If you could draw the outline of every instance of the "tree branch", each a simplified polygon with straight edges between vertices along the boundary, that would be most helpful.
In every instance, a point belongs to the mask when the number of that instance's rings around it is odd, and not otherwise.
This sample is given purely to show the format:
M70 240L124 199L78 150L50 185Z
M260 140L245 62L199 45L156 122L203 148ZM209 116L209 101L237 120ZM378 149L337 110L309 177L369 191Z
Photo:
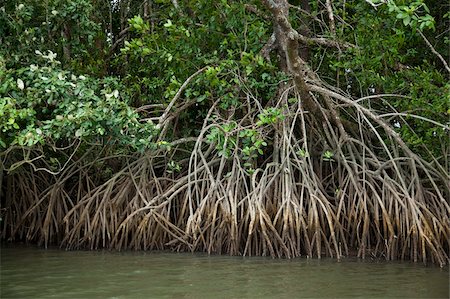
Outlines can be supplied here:
M265 20L268 21L270 20L270 18L262 12L255 6L250 4L245 4L245 9L248 11L253 13L259 17L260 17Z
M310 38L300 34L296 31L296 39L297 39L303 43L308 44L313 44L330 47L339 48L346 48L344 49L352 48L356 48L356 46L352 44L344 42L339 42L335 40L331 40L326 38Z
M336 32L335 25L334 16L332 7L331 0L326 0L326 8L327 10L330 23L330 30L332 34L333 37L336 36Z
M166 120L171 109L179 98L187 86L193 79L195 77L206 69L208 67L203 67L203 68L197 71L188 78L179 89L178 91L169 104L162 115L159 119L159 121L158 125L161 127Z
M275 33L272 33L272 34L266 43L260 51L261 56L265 58L266 60L270 61L270 52L276 48L276 42Z
M323 21L318 18L316 17L318 16L313 15L309 12L307 10L303 9L300 7L290 4L289 3L289 8L295 9L296 10L310 18L315 21L323 25L326 25Z
M280 46L279 51L285 55L287 71L293 76L294 83L300 95L304 107L318 117L321 118L320 108L315 103L310 94L305 80L311 72L309 67L306 62L299 57L298 32L293 29L288 19L289 8L286 0L279 0L277 4L271 0L264 0L264 2L273 15L273 20L275 27L275 34L277 42Z
M366 2L376 9L377 9L377 7L386 3L387 3L387 0L381 0L380 3L376 4L369 0L365 0Z
M127 27L121 31L118 35L116 40L109 50L109 52L108 57L110 57L115 50L121 43L126 38L126 34L130 31L131 27Z
M421 30L418 30L419 33L424 40L427 45L434 54L440 59L444 66L448 73L449 72L450 74L450 68L447 62L442 56L440 53L435 50L435 49L422 32Z

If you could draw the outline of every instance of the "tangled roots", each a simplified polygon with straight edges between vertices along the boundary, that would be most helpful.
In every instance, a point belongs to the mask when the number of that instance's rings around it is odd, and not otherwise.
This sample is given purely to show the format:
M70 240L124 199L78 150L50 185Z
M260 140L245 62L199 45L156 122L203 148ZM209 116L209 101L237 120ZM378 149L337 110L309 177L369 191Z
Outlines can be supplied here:
M319 118L303 110L300 99L295 105L287 106L287 92L278 102L277 107L284 110L286 117L269 128L261 128L261 134L272 140L272 151L251 162L255 167L250 170L244 166L241 149L237 144L227 156L212 144L205 143L205 135L219 124L207 119L189 159L182 161L183 171L176 175L167 173L167 157L158 154L141 156L108 181L84 196L64 217L65 233L63 244L69 248L164 249L199 251L237 255L266 255L289 258L304 255L311 257L356 255L360 257L383 257L389 260L406 259L430 261L443 265L449 262L450 225L449 220L450 208L445 198L448 187L448 175L441 168L426 162L410 151L386 121L372 111L340 94L315 86L311 86L327 104ZM247 126L258 127L253 120L256 116L248 113L234 129L225 133L225 143ZM352 121L357 127L349 127L344 118ZM333 153L326 158L322 155L325 150ZM210 112L219 114L213 106Z

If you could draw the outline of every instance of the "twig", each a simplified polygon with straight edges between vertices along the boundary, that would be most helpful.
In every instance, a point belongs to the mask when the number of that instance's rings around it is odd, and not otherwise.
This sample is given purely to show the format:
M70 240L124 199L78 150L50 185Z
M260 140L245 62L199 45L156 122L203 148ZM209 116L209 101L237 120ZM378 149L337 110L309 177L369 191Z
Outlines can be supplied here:
M161 126L165 121L169 114L171 109L174 105L177 100L178 100L182 93L190 82L199 74L204 71L207 67L204 67L197 71L188 78L179 89L178 91L169 104L160 118L159 123L160 128Z
M131 27L127 27L124 29L118 34L117 39L114 43L109 50L108 58L109 57L110 57L115 50L119 45L126 37L126 34L130 31Z
M450 73L450 68L447 62L442 56L442 55L435 50L435 49L422 32L421 30L418 30L419 33L424 40L427 45L436 56L440 59L444 66L446 70Z
M62 168L55 172L43 167L38 168L32 163L29 162L31 161L24 161L30 164L35 172L40 171L44 171L48 173L53 175L57 175L61 173L67 166L72 159L75 154L82 143L82 142L80 139L75 149L69 157L65 163Z
M291 8L296 10L303 14L307 15L307 16L315 21L324 25L326 25L323 21L318 18L316 17L318 16L313 15L309 12L306 10L301 8L301 7L290 4L289 3L289 8Z
M339 42L335 40L331 40L326 38L310 38L300 34L300 33L296 32L295 36L297 40L307 44L315 44L329 47L342 48L347 48L345 49L352 48L356 48L356 46L352 44L345 42Z
M146 111L147 109L156 108L162 108L165 106L162 104L147 104L149 105L144 105L136 109L136 112Z
M365 0L366 2L376 9L377 9L377 7L386 3L388 2L385 0L381 0L380 3L376 4L369 0Z
M431 119L418 115L407 113L402 113L396 112L398 113L387 113L378 115L379 119L380 118L395 116L399 116L416 118L433 124L442 128L442 129L449 130L450 130L450 127L447 125L442 124Z

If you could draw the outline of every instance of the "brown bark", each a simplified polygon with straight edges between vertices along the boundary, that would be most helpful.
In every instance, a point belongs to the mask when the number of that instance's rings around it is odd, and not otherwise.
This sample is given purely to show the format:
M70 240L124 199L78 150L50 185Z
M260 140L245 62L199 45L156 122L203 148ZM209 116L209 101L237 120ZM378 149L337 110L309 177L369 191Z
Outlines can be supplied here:
M61 32L61 34L64 40L63 45L63 53L64 61L68 62L71 58L71 51L68 45L70 41L70 28L66 25L68 24L64 24L63 29Z
M311 33L309 29L310 25L310 21L309 20L305 20L301 22L303 23L302 24L299 29L299 33L303 36L308 37L310 37ZM309 59L309 45L305 44L301 44L300 47L300 56L304 61L308 61ZM307 13L310 14L311 10L311 8L308 0L302 0L300 3L300 8Z
M282 70L292 75L294 83L300 95L304 108L318 117L322 117L318 107L315 103L310 94L306 82L308 75L313 75L308 65L299 55L298 32L294 30L288 20L289 12L289 3L285 0L265 0L264 2L269 10L272 12L275 37L278 51L280 58L280 66Z
M300 49L300 43L307 46L312 43L329 46L333 46L338 48L342 45L335 41L321 38L312 38L303 36L293 29L289 21L289 5L287 0L264 0L266 7L271 11L274 25L275 43L277 49L280 57L280 65L281 69L292 76L294 85L300 96L301 102L303 109L314 116L314 120L319 123L324 123L326 119L339 129L343 135L347 135L346 131L357 134L357 126L354 124L340 117L339 111L335 108L333 102L327 94L321 94L321 97L315 98L312 96L310 87L312 83L317 86L327 86L310 67L307 61L301 56L308 56L304 49Z

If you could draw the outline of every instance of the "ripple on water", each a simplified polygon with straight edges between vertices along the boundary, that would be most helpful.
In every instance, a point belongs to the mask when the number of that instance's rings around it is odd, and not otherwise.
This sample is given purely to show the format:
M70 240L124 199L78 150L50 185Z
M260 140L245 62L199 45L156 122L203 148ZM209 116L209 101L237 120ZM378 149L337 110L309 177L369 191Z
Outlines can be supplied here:
M6 247L1 249L1 298L110 298L114 299L131 298L273 298L338 297L383 298L389 297L416 298L448 298L448 268L441 269L433 266L425 267L420 264L402 263L366 262L350 259L339 262L331 259L313 260L302 259L284 260L256 257L247 258L222 256L208 256L204 254L186 254L151 252L66 251L18 247Z

